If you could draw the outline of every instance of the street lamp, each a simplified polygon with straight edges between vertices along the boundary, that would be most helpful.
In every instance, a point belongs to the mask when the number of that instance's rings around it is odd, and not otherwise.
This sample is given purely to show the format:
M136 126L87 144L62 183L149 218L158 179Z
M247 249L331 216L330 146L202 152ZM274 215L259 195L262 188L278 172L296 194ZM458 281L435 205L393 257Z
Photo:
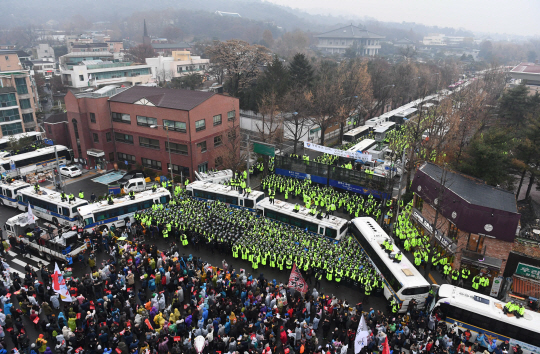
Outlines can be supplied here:
M167 138L167 147L169 159L169 167L171 175L172 184L174 185L174 178L172 161L171 159L169 133L169 129L167 126L163 125L151 125L150 128L152 129L156 129L159 127L163 127L166 132ZM182 184L183 176L183 172L181 168L181 186Z

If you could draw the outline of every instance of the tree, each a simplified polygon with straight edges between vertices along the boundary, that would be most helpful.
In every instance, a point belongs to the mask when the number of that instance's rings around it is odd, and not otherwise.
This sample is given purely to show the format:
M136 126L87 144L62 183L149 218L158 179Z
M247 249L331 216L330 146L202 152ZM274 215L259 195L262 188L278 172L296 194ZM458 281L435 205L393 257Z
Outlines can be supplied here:
M304 54L300 53L294 54L294 56L292 61L289 66L289 74L291 83L300 87L311 88L314 78L314 72L313 68Z
M288 133L292 138L294 144L292 153L297 154L297 146L304 136L308 134L310 125L309 110L309 94L303 89L306 89L297 85L292 85L288 94L283 97L282 102L282 107L285 112L283 115L283 125L284 133Z
M53 94L59 92L66 93L67 91L67 86L64 85L62 81L61 76L57 75L53 75L50 83L51 85L51 89L53 93Z
M274 44L274 39L271 31L267 29L265 30L264 31L262 37L261 44L268 48L272 48Z
M207 49L207 53L210 55L211 61L225 76L227 81L225 87L228 93L235 97L239 97L240 92L251 86L256 80L260 74L260 68L270 62L271 58L267 48L259 45L251 45L245 41L237 40L230 40L225 42L217 42L211 47Z
M64 55L68 53L68 49L66 45L62 45L60 46L55 46L53 47L54 53L56 58L60 58L59 57Z
M202 85L203 79L202 75L196 73L192 73L178 78L172 78L171 83L170 81L169 87L177 89L184 89L195 90L199 89Z
M26 135L25 135L18 138L17 138L13 136L9 136L8 138L8 142L9 150L14 151L19 151L32 144L33 140L33 137Z
M510 169L512 160L510 152L511 150L512 137L507 130L499 128L493 128L481 134L477 134L467 150L466 155L458 167L463 172L483 180L488 184L494 186L500 185L505 187L511 189L513 178Z
M46 83L45 80L44 75L37 72L36 72L34 76L34 78L38 92L38 96L41 98L45 97L45 92L44 88Z
M537 54L534 50L530 50L529 52L528 50L527 56L527 60L530 62L535 62L535 61L537 58Z
M307 53L310 43L310 38L307 33L306 33L298 29L291 32L285 32L281 38L276 41L273 47L274 53L282 57L286 58L290 58L297 53Z
M182 41L184 36L184 33L181 28L174 26L169 26L162 30L162 37L166 38L168 41L172 43L178 40Z
M414 46L410 46L408 45L405 47L400 47L398 50L399 54L401 55L408 61L415 58L417 55L418 54Z
M391 66L386 60L380 59L375 59L368 63L367 69L371 79L372 95L372 102L367 105L367 119L377 116L383 113L385 107L390 100L395 86L393 83L392 70ZM356 125L360 125L360 120L357 120Z
M239 119L235 119L231 120L227 120L228 127L227 132L227 136L222 138L224 143L224 147L223 152L221 156L223 160L223 165L225 169L230 169L234 172L239 172L246 163L247 159L247 150L242 150L242 143L243 143L240 131Z
M264 72L257 81L257 86L261 89L263 93L270 92L275 92L278 99L281 99L287 92L289 88L289 73L287 69L283 64L281 60L275 55L272 62L267 65Z
M499 107L499 116L504 119L504 123L517 127L525 125L525 118L532 108L530 104L531 102L528 97L528 90L526 86L522 84L506 91L501 97Z
M129 59L138 63L145 63L145 59L147 58L151 58L156 56L156 54L153 48L150 44L140 44L130 49L129 49L127 54Z
M282 124L280 108L278 104L278 98L276 93L271 91L264 93L259 104L258 109L261 119L256 124L257 132L256 136L258 141L269 144L273 144L273 145L281 143L282 139ZM268 170L269 156L263 155L263 168L264 166L263 178L267 176Z

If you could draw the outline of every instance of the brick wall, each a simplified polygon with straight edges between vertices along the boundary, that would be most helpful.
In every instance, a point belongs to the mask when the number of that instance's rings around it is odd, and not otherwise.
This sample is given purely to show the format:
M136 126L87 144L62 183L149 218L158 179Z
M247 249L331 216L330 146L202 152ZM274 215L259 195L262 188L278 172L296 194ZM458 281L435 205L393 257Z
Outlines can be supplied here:
M45 122L44 127L46 134L46 138L53 140L56 145L62 145L66 146L70 148L72 147L68 129L67 122L53 123L49 123Z

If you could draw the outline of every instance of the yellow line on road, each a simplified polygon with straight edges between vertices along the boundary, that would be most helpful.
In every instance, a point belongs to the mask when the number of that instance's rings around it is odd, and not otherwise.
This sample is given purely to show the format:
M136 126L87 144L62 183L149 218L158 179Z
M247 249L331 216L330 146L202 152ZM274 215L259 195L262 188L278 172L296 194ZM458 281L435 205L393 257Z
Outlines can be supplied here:
M432 273L428 273L428 276L430 280L431 280L433 284L437 285L437 283L431 274Z

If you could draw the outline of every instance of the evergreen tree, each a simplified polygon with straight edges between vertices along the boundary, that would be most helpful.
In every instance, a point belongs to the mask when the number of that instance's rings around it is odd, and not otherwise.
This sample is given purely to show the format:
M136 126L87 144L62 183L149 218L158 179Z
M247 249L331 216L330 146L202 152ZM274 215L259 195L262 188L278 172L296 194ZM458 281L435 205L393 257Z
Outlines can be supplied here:
M298 52L293 58L292 62L290 63L289 68L290 80L293 85L302 87L306 87L311 88L313 82L314 76L314 72L313 68L304 54Z
M528 112L529 108L528 90L525 85L520 85L507 91L501 96L499 107L499 116L504 119L504 123L514 126L521 126L525 125L525 117Z
M263 75L259 78L257 86L261 89L261 94L272 92L276 92L277 98L281 98L287 92L289 84L289 75L288 71L281 61L275 55L272 61L267 67Z

